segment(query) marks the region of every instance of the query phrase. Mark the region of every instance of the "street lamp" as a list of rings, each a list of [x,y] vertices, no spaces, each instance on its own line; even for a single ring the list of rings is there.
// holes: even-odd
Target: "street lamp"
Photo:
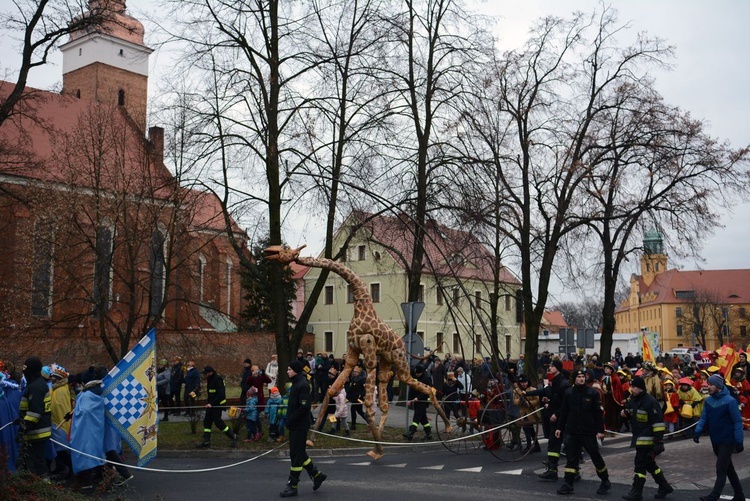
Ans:
[[[720,308],[723,314],[724,318],[725,333],[727,338],[727,342],[731,342],[731,337],[729,325],[729,310],[734,306],[732,305],[727,306],[724,306]]]

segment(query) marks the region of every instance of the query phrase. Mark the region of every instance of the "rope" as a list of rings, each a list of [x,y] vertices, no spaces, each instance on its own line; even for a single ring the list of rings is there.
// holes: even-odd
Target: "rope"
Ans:
[[[5,428],[11,425],[12,424],[14,424],[14,421],[11,421],[7,423],[1,427],[0,426],[0,431],[1,431]]]
[[[683,433],[686,431],[696,426],[698,423],[696,420],[696,422],[680,430],[674,432],[666,433],[662,436],[667,437]],[[607,429],[606,433],[616,435],[616,436],[631,437],[633,434],[615,432]]]
[[[277,450],[287,444],[287,442],[282,443],[276,447],[251,458],[235,463],[212,468],[195,469],[185,470],[160,469],[135,466],[109,460],[91,455],[75,449],[65,444],[59,442],[54,439],[49,439],[54,443],[80,455],[106,463],[118,466],[122,466],[138,470],[159,473],[200,473],[216,471],[234,467],[254,461],[267,455]]]

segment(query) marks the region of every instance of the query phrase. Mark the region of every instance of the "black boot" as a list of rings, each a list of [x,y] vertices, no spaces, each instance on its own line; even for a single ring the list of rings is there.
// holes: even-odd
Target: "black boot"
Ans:
[[[290,475],[287,483],[284,490],[280,493],[280,497],[290,497],[297,496],[298,490],[299,477],[295,477]]]
[[[429,426],[428,428],[424,428],[424,432],[425,434],[423,440],[423,441],[427,442],[432,440],[431,428]]]
[[[645,484],[646,478],[636,474],[633,480],[633,484],[631,490],[625,495],[621,497],[628,501],[642,501],[642,492]]]
[[[323,482],[327,479],[327,475],[324,474],[317,469],[314,464],[310,461],[306,466],[304,466],[308,474],[313,482],[313,490],[315,491],[319,489]]]
[[[198,448],[209,448],[210,444],[211,434],[209,433],[204,432],[202,439],[203,440],[194,447]]]
[[[611,487],[611,483],[608,478],[602,478],[601,481],[600,485],[596,492],[598,494],[607,494],[609,491]]]
[[[234,448],[237,444],[237,435],[232,429],[228,429],[225,433],[228,438],[230,438],[231,442],[230,443],[230,447]]]
[[[538,475],[539,479],[543,481],[558,481],[558,462],[559,458],[548,455],[547,468],[543,473]]]
[[[410,425],[408,431],[403,434],[403,437],[407,439],[408,441],[412,441],[414,434],[416,431],[416,426]]]
[[[662,471],[658,469],[658,472],[652,475],[655,481],[656,481],[659,487],[657,493],[654,497],[657,499],[665,499],[668,494],[673,493],[674,489],[669,483],[666,479]]]
[[[566,482],[567,483],[563,483],[561,487],[557,490],[557,494],[561,495],[565,495],[574,493],[574,489],[572,485]]]

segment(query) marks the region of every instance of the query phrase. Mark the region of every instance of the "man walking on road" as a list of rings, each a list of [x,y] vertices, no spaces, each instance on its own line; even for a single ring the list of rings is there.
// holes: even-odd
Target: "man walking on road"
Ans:
[[[202,373],[206,376],[207,400],[205,415],[203,423],[203,440],[195,447],[202,448],[206,448],[210,447],[212,428],[213,424],[226,435],[230,440],[230,447],[235,447],[237,443],[237,435],[222,419],[223,406],[226,406],[226,396],[223,378],[217,374],[213,367],[206,365]]]
[[[566,390],[563,401],[555,437],[559,440],[564,432],[567,451],[567,460],[563,485],[558,489],[557,493],[563,495],[574,493],[573,484],[579,468],[581,450],[585,449],[591,458],[601,482],[596,494],[606,494],[611,486],[606,465],[599,451],[597,439],[604,439],[604,416],[598,391],[586,385],[586,370],[577,370],[575,374],[575,385]]]
[[[714,453],[717,457],[716,468],[717,477],[713,489],[709,495],[700,497],[701,501],[715,501],[719,499],[724,486],[728,477],[734,492],[733,500],[744,500],[745,496],[738,476],[732,462],[732,453],[738,453],[744,450],[742,417],[736,400],[730,394],[721,375],[712,375],[707,379],[709,396],[705,401],[700,419],[694,431],[694,441],[698,443],[701,434],[707,427]]]
[[[288,377],[292,384],[289,390],[286,423],[289,433],[289,441],[291,465],[289,478],[285,488],[280,494],[281,497],[290,497],[298,495],[298,485],[302,468],[306,469],[313,482],[313,490],[318,490],[327,477],[315,467],[312,461],[306,454],[306,446],[307,434],[311,424],[311,409],[310,388],[306,378],[302,362],[295,360],[290,363],[287,370]]]
[[[634,476],[632,488],[623,498],[628,501],[641,501],[646,478],[646,472],[650,473],[659,486],[655,499],[663,499],[674,490],[655,461],[655,457],[664,451],[663,436],[665,429],[661,407],[655,398],[646,392],[646,383],[642,377],[634,377],[630,388],[632,396],[626,407],[622,412],[622,416],[630,419],[632,436],[631,447],[636,447],[636,454],[634,460]]]
[[[539,475],[540,480],[547,481],[558,481],[558,465],[561,449],[562,439],[555,434],[555,431],[559,429],[558,420],[562,406],[562,402],[566,391],[570,386],[569,382],[562,372],[562,362],[558,359],[554,359],[549,366],[547,375],[550,382],[551,389],[549,402],[550,420],[550,434],[548,444],[548,459],[547,468],[543,473]],[[545,396],[545,388],[523,393],[529,396]]]

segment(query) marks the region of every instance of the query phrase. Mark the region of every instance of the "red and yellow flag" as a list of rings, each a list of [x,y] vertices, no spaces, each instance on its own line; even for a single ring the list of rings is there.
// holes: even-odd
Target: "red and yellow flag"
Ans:
[[[729,344],[725,344],[717,350],[718,357],[715,363],[719,368],[727,383],[731,384],[732,367],[739,362],[739,353]]]
[[[655,357],[648,340],[646,336],[646,332],[641,332],[642,354],[643,362],[648,361],[655,363]]]

